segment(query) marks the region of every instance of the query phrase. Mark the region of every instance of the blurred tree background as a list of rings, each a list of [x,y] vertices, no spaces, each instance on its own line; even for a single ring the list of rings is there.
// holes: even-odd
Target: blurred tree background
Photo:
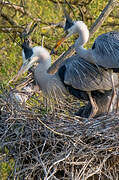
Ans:
[[[0,10],[1,8],[0,17],[0,75],[0,89],[6,88],[8,82],[16,73],[20,67],[22,63],[21,48],[17,43],[21,43],[20,40],[20,34],[29,23],[33,22],[33,23],[37,22],[37,26],[35,30],[31,35],[32,43],[33,41],[33,46],[37,45],[41,45],[43,39],[43,44],[45,48],[46,48],[50,51],[55,44],[58,39],[62,36],[63,30],[62,26],[64,21],[64,16],[62,7],[65,7],[68,11],[73,19],[79,19],[84,21],[88,26],[90,28],[108,2],[108,0],[102,1],[104,0],[80,0],[82,1],[74,0],[68,0],[68,4],[63,0],[27,0],[29,1],[23,0],[11,0],[7,1],[0,1]],[[105,32],[114,30],[118,31],[119,19],[119,14],[118,16],[119,9],[115,8],[105,22],[101,27],[95,34],[88,43],[87,47],[91,46],[95,38],[100,34]],[[51,57],[53,62],[62,52],[67,50],[70,45],[73,44],[76,37],[71,37],[58,49],[57,56]]]

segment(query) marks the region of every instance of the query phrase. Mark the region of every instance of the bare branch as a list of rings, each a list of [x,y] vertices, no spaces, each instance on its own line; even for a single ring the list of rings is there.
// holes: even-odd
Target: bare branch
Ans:
[[[52,65],[48,70],[49,73],[53,73],[56,72],[56,71],[61,63],[65,60],[64,59],[74,53],[74,45],[72,45],[72,47],[71,45],[67,51],[62,53],[60,57],[58,57],[58,58]]]
[[[19,6],[18,6],[7,1],[0,1],[0,5],[4,5],[9,8],[13,8],[13,9],[22,13],[22,14],[26,14],[26,12],[25,12],[23,7]]]
[[[35,29],[37,25],[37,23],[34,24],[33,27],[31,27],[33,23],[29,23],[31,24],[28,24],[26,28],[24,30],[20,35],[20,38],[25,38],[31,34]]]
[[[18,33],[22,33],[20,32],[24,29],[24,25],[23,27],[21,26],[7,27],[0,26],[0,32],[7,33],[14,33],[12,32]]]
[[[26,11],[26,9],[24,7],[18,6],[7,1],[0,1],[0,5],[3,5],[1,6],[5,5],[6,7],[14,9],[16,11],[18,11],[24,15],[30,16],[29,17],[33,20],[38,22],[41,20],[38,18],[34,18],[30,12]]]
[[[48,23],[42,22],[42,24],[47,24],[48,26],[41,28],[44,29],[53,28],[58,27],[63,28],[63,22],[55,23],[57,24],[53,23]]]
[[[88,2],[81,2],[78,0],[74,0],[76,1],[70,1],[70,4],[73,5],[85,6],[91,3],[92,0],[88,0]],[[50,0],[52,3],[57,4],[57,1],[55,0]],[[64,0],[63,1],[59,1],[60,4],[65,4]]]
[[[90,39],[94,34],[100,27],[104,22],[109,15],[111,13],[115,6],[119,5],[119,2],[118,4],[117,0],[109,0],[108,4],[106,6],[103,10],[98,18],[92,26],[91,25],[90,32]]]
[[[13,26],[17,26],[18,24],[14,21],[13,20],[10,16],[8,16],[5,14],[1,12],[1,14],[0,14],[2,18],[3,18],[7,21]]]

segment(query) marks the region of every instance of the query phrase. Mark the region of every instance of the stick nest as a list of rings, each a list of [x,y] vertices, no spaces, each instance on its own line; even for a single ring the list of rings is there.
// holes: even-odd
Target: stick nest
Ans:
[[[8,178],[25,179],[61,180],[92,180],[90,179],[101,180],[115,180],[119,179],[119,117],[118,119],[119,114],[112,114],[94,119],[87,119],[78,117],[73,115],[77,105],[77,101],[68,99],[66,103],[55,106],[53,111],[45,108],[41,100],[36,96],[24,106],[17,103],[12,97],[10,92],[6,92],[0,95],[1,116],[0,123],[0,138],[1,156],[0,160],[3,161],[9,162],[10,158],[14,160],[14,167],[11,171]]]

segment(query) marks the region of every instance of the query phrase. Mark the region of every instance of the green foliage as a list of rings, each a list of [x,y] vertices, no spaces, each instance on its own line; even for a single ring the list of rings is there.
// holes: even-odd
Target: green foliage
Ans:
[[[14,168],[15,163],[14,159],[10,158],[12,159],[8,160],[8,162],[4,162],[4,161],[0,163],[0,180],[6,180],[11,172]]]
[[[9,154],[9,152],[8,148],[5,148],[4,151],[4,153],[1,152],[1,148],[0,151],[0,180],[6,180],[9,175],[14,168],[15,162],[13,158],[11,158],[7,161],[2,160],[6,157],[5,156]]]

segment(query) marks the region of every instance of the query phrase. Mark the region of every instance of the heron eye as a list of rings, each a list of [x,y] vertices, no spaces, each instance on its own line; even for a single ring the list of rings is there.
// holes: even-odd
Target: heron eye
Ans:
[[[31,59],[29,58],[27,60],[29,63]]]
[[[65,33],[68,34],[69,33],[68,30],[65,30]]]

